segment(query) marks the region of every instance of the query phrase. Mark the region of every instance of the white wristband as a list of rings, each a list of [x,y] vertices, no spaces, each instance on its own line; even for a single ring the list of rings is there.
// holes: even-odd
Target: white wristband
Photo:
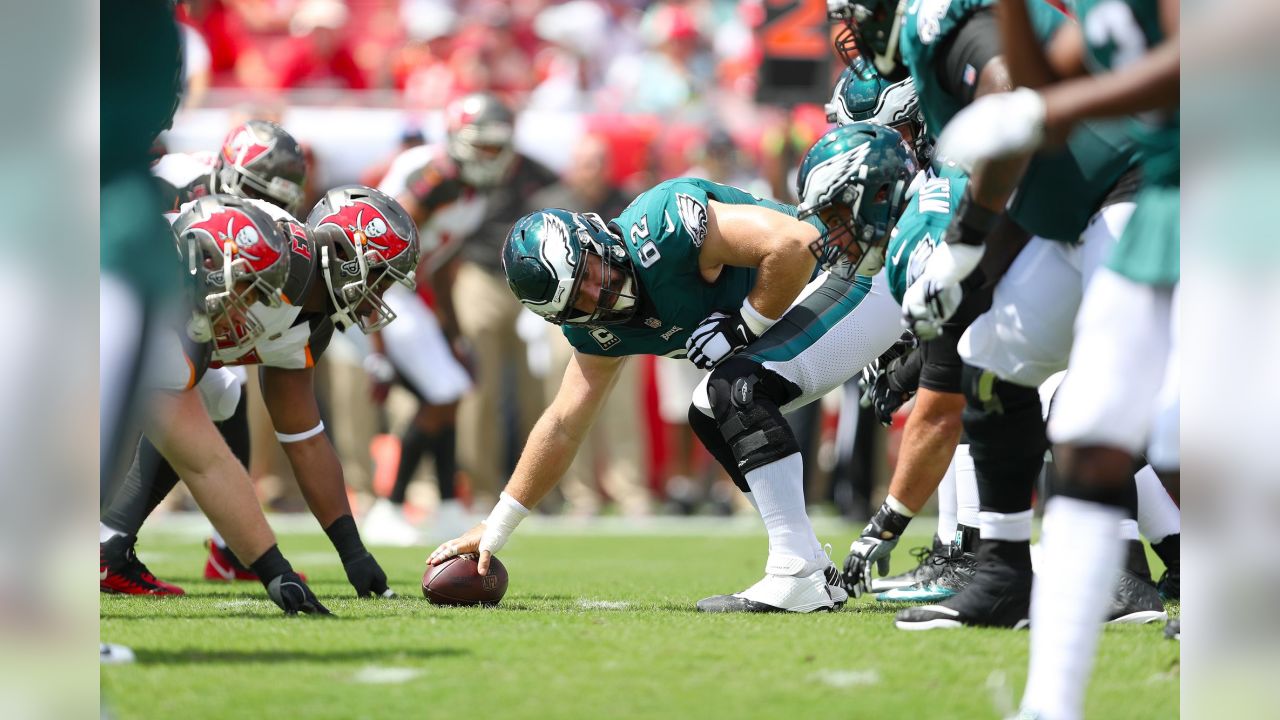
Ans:
[[[322,433],[325,427],[322,420],[314,428],[300,433],[293,433],[293,434],[277,432],[275,434],[278,440],[283,444],[300,442],[306,440]]]
[[[530,510],[525,507],[506,492],[502,492],[497,503],[489,515],[483,522],[485,529],[479,542],[479,550],[496,553],[504,547],[510,536],[522,520],[530,514]]]
[[[909,518],[914,517],[915,512],[911,510],[900,501],[891,495],[886,496],[885,503],[890,509],[899,514]]]
[[[777,320],[768,318],[757,312],[750,303],[749,299],[744,299],[740,314],[748,328],[758,337],[762,335],[777,322]]]

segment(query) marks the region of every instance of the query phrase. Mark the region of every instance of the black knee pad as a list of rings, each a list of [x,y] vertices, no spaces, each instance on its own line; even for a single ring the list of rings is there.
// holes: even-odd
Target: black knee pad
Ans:
[[[719,423],[712,417],[707,415],[695,406],[691,404],[688,414],[688,418],[691,428],[706,449],[725,470],[737,487],[744,493],[751,492],[743,473],[738,467],[736,459],[728,443],[720,432]]]
[[[994,374],[965,364],[963,374],[963,385],[966,404],[963,414],[964,434],[968,439],[977,477],[981,509],[994,512],[1013,513],[1030,509],[1032,492],[1043,463],[1048,444],[1038,390],[999,380]]]
[[[723,363],[712,372],[708,382],[708,399],[720,433],[732,453],[737,468],[741,474],[799,452],[799,445],[778,407],[793,399],[798,391],[774,373],[769,372],[757,363],[740,357],[733,357]]]

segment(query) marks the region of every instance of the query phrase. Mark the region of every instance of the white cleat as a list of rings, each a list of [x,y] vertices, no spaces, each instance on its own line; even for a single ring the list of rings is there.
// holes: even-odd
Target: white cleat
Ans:
[[[364,518],[361,530],[362,539],[370,545],[404,547],[419,545],[423,543],[422,535],[404,516],[402,507],[393,504],[385,499],[377,499]]]
[[[808,563],[799,557],[770,554],[764,578],[746,590],[730,595],[713,596],[699,601],[696,608],[703,612],[741,612],[762,613],[783,612],[806,613],[825,610],[832,611],[841,608],[847,600],[847,593],[840,587],[828,584],[826,567],[805,575],[801,575]]]
[[[135,656],[133,651],[129,647],[121,645],[108,643],[100,643],[100,664],[126,664],[135,662]]]

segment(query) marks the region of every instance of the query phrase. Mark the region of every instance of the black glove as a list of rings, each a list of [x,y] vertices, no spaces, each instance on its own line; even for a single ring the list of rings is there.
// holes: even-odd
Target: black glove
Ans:
[[[330,611],[320,603],[312,591],[300,577],[293,571],[288,571],[270,580],[266,585],[269,596],[287,615],[294,615],[300,612],[307,614],[322,615],[331,615]]]
[[[883,354],[863,369],[860,381],[862,392],[860,406],[873,408],[878,420],[885,426],[891,425],[893,413],[914,396],[918,383],[922,357],[916,350],[916,339],[910,332],[906,332]]]
[[[381,597],[388,598],[395,597],[395,593],[389,588],[386,574],[371,554],[365,551],[363,555],[347,562],[343,566],[349,582],[355,589],[358,597]]]
[[[726,358],[743,349],[758,338],[744,320],[739,309],[728,314],[721,312],[714,312],[700,323],[692,332],[686,344],[687,357],[695,366],[708,371],[715,367]]]
[[[876,566],[881,577],[887,574],[890,564],[890,554],[908,525],[911,518],[897,512],[884,503],[862,532],[859,538],[853,542],[844,563],[843,577],[845,589],[856,597],[870,588],[872,564]]]

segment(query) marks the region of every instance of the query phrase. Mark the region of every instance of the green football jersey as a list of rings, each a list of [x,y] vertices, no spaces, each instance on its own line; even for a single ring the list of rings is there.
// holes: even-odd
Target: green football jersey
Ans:
[[[942,239],[962,196],[969,179],[967,174],[953,166],[945,166],[937,176],[928,178],[911,199],[895,227],[886,251],[885,271],[891,293],[900,305],[906,290],[921,274],[933,249]]]
[[[707,231],[707,201],[763,206],[796,217],[796,207],[760,198],[734,187],[694,178],[676,178],[662,183],[636,197],[620,215],[608,224],[624,240],[639,286],[641,302],[634,318],[629,323],[597,328],[563,326],[564,335],[576,350],[591,355],[621,356],[647,354],[684,358],[686,341],[692,331],[713,311],[739,309],[755,283],[757,269],[725,266],[714,283],[705,282],[699,271],[698,256]]]
[[[1028,232],[1052,240],[1075,242],[1120,176],[1134,163],[1134,146],[1120,121],[1086,123],[1079,126],[1062,149],[1041,151],[1031,162],[1008,209],[1011,217]],[[930,134],[934,139],[966,102],[946,92],[937,78],[941,60],[937,48],[975,12],[996,4],[997,0],[910,0],[901,26],[900,44],[903,61],[915,82]],[[1047,43],[1062,24],[1070,21],[1064,14],[1043,0],[1027,0],[1033,28],[1041,43]]]

